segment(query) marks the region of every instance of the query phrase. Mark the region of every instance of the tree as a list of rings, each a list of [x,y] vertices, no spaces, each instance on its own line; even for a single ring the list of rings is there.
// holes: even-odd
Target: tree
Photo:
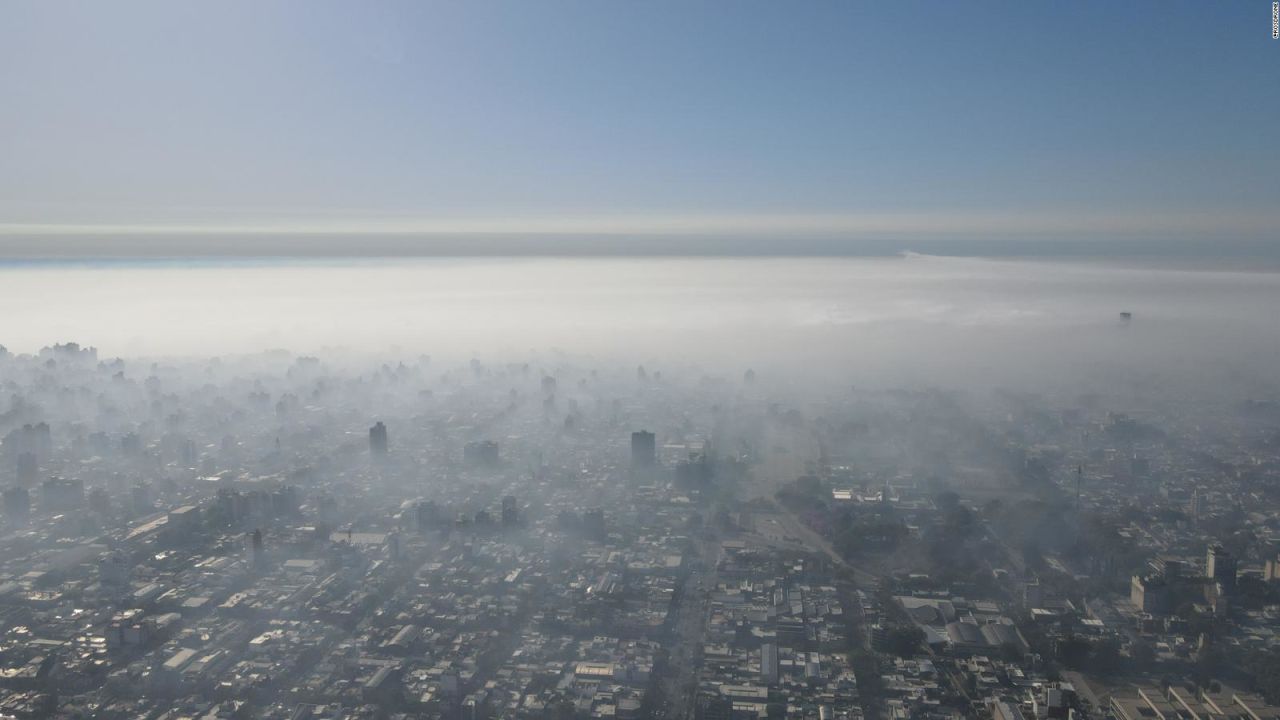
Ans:
[[[1000,655],[1003,660],[1008,663],[1017,663],[1021,662],[1023,657],[1022,652],[1017,644],[1010,642],[1005,642],[1000,645]]]
[[[1133,642],[1130,647],[1130,655],[1136,670],[1140,672],[1149,671],[1154,665],[1156,661],[1156,655],[1154,646],[1148,641],[1139,639]]]
[[[1092,646],[1087,640],[1073,636],[1068,636],[1059,640],[1057,644],[1057,659],[1070,669],[1081,669],[1090,661]]]
[[[1119,672],[1123,666],[1119,641],[1113,638],[1106,638],[1094,644],[1092,654],[1093,671],[1107,674]]]
[[[925,639],[924,631],[913,625],[900,624],[890,627],[885,634],[885,647],[886,651],[903,658],[913,657],[919,650]]]

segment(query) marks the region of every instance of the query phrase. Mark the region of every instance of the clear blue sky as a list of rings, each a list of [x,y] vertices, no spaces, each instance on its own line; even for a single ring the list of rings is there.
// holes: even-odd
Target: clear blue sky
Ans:
[[[9,234],[62,226],[307,227],[475,225],[481,229],[545,222],[549,229],[733,230],[737,226],[809,229],[927,231],[962,218],[976,229],[1082,232],[1177,232],[1189,222],[1196,233],[1273,233],[1280,194],[1280,41],[1271,40],[1269,0],[1204,2],[664,2],[630,1],[521,2],[233,2],[229,3],[5,2],[0,8],[0,223]]]

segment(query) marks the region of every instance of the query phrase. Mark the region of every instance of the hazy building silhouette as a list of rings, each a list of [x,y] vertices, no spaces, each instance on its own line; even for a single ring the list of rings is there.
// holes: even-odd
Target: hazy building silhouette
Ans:
[[[631,433],[631,462],[633,467],[641,468],[654,466],[657,460],[656,451],[656,434],[643,430]]]
[[[251,539],[252,557],[254,565],[258,566],[262,565],[265,559],[264,554],[264,543],[261,529],[255,529],[251,535]]]
[[[516,497],[512,495],[503,496],[501,516],[503,526],[510,527],[515,525],[519,522],[517,503]]]
[[[582,516],[582,527],[587,536],[593,539],[602,540],[607,537],[607,531],[603,509],[598,508],[594,508],[584,512]]]
[[[387,429],[385,425],[381,420],[369,429],[369,441],[370,453],[375,456],[385,456],[388,451],[388,440]]]

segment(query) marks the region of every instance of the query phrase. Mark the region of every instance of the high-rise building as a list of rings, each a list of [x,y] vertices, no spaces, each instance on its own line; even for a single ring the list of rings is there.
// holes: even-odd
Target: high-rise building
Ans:
[[[501,514],[502,520],[502,524],[507,527],[515,526],[518,522],[518,510],[516,497],[512,495],[503,496]]]
[[[251,541],[252,557],[254,565],[261,565],[264,561],[264,541],[261,529],[255,529],[251,535]]]
[[[388,440],[387,429],[385,425],[381,420],[369,429],[369,443],[371,455],[378,456],[383,456],[387,454],[388,450]]]
[[[643,430],[631,433],[631,461],[633,467],[650,467],[656,464],[656,437],[653,433]]]
[[[1225,592],[1229,593],[1233,591],[1235,587],[1237,570],[1237,563],[1234,557],[1220,545],[1215,544],[1208,549],[1206,560],[1206,575],[1222,587]]]
[[[584,512],[582,518],[583,528],[588,537],[598,540],[602,540],[607,537],[607,531],[603,509],[598,508],[594,508]]]

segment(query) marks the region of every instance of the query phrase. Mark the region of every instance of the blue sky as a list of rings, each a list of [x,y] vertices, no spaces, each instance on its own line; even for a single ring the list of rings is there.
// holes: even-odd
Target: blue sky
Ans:
[[[654,2],[585,2],[4,3],[0,33],[0,233],[349,231],[729,233],[944,234],[951,228],[1000,234],[1274,235],[1280,186],[1280,42],[1270,39],[1271,2]]]

